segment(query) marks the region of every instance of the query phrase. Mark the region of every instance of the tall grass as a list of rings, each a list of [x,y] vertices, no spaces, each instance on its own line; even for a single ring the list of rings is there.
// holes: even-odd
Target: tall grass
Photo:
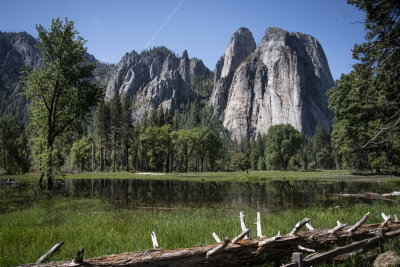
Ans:
[[[155,173],[151,174],[147,173],[109,172],[102,172],[98,173],[86,172],[82,173],[66,174],[65,178],[70,179],[93,179],[97,178],[112,179],[143,179],[148,180],[153,179],[158,180],[162,179],[169,180],[200,181],[230,181],[253,182],[265,182],[277,180],[304,180],[317,179],[326,181],[339,180],[370,180],[374,179],[379,180],[400,180],[399,178],[392,175],[354,175],[346,170],[324,170],[322,171],[251,171],[247,174],[246,172],[200,172],[178,173]],[[22,175],[10,175],[2,176],[2,179],[9,178],[14,178],[20,181],[39,181],[39,174],[29,173]]]
[[[52,257],[51,261],[71,260],[80,247],[85,247],[85,257],[91,257],[115,253],[144,250],[152,247],[150,235],[151,231],[155,231],[161,248],[171,248],[188,247],[201,244],[214,243],[211,233],[216,232],[221,238],[226,236],[232,238],[241,232],[239,220],[239,209],[211,208],[158,210],[134,210],[114,209],[107,203],[93,199],[50,198],[36,203],[30,208],[0,215],[0,266],[11,266],[25,263],[34,262],[53,245],[61,241],[65,242],[59,253]],[[305,217],[310,218],[312,225],[316,228],[331,228],[335,226],[336,220],[350,224],[354,223],[369,210],[372,214],[369,223],[381,221],[379,213],[394,214],[399,213],[398,203],[392,204],[377,202],[371,205],[357,204],[351,207],[326,209],[320,208],[313,208],[301,210],[289,210],[277,213],[262,213],[263,232],[268,236],[275,235],[279,230],[283,234],[289,232],[298,221]],[[256,210],[245,209],[247,226],[251,228],[251,236],[255,235]]]

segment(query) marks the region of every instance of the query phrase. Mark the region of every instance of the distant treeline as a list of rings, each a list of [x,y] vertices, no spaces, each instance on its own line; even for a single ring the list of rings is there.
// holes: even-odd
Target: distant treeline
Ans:
[[[174,172],[231,170],[304,169],[331,169],[337,167],[329,135],[320,125],[317,129],[313,138],[306,138],[290,125],[279,125],[271,127],[268,134],[233,141],[226,137],[221,124],[212,117],[212,110],[208,105],[200,104],[195,100],[185,105],[175,112],[164,110],[162,106],[155,108],[134,126],[131,115],[132,101],[128,95],[121,96],[117,93],[109,102],[101,101],[95,109],[87,118],[87,122],[80,125],[76,132],[68,132],[60,137],[55,144],[54,159],[54,167],[62,172],[69,171],[143,171]],[[41,172],[44,164],[45,144],[30,132],[30,128],[20,128],[11,116],[2,116],[0,126],[0,142],[1,160],[0,167],[3,173],[19,173],[28,170]]]

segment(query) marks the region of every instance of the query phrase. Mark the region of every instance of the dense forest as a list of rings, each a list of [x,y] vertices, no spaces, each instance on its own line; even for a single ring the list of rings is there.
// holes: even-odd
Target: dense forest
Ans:
[[[86,63],[84,42],[81,37],[77,38],[73,22],[55,19],[49,32],[39,25],[38,29],[40,42],[37,48],[43,53],[42,66],[34,70],[28,68],[23,77],[25,96],[30,100],[28,125],[19,125],[13,117],[7,114],[0,114],[0,174],[33,171],[49,175],[78,171],[146,171],[169,172],[250,170],[288,170],[331,169],[344,168],[359,171],[398,172],[400,164],[400,95],[398,67],[400,60],[400,31],[399,27],[400,5],[397,1],[350,0],[351,4],[366,12],[366,43],[356,45],[352,51],[357,62],[349,74],[344,74],[328,92],[329,106],[335,115],[332,131],[327,133],[321,125],[317,127],[313,136],[305,136],[289,124],[271,126],[265,135],[257,134],[241,140],[231,140],[218,120],[213,115],[213,111],[207,101],[215,84],[212,75],[193,83],[191,99],[174,111],[164,109],[162,105],[153,108],[140,122],[133,122],[132,111],[136,106],[131,95],[117,93],[106,102],[104,82],[93,79],[96,62]],[[60,51],[69,51],[69,53],[54,53],[52,44]],[[50,87],[54,88],[49,93],[43,89]],[[61,37],[69,42],[59,43]]]

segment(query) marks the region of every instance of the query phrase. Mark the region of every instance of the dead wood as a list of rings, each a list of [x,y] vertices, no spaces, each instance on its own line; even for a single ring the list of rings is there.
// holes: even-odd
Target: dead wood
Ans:
[[[197,246],[190,248],[163,250],[164,249],[153,249],[140,252],[131,252],[97,257],[85,260],[77,266],[186,266],[201,266],[205,265],[216,266],[220,265],[231,266],[252,265],[278,261],[286,257],[290,257],[293,252],[298,251],[299,245],[309,249],[324,250],[334,246],[347,245],[349,242],[362,240],[366,238],[372,238],[377,236],[377,229],[382,229],[388,231],[398,230],[395,235],[400,234],[400,222],[389,221],[387,225],[383,227],[380,223],[376,224],[362,225],[353,231],[349,232],[344,228],[333,233],[326,230],[301,231],[294,234],[275,238],[269,238],[264,237],[239,241],[235,244],[230,243],[225,240],[223,245],[219,244],[203,245]],[[57,266],[71,266],[70,262],[58,262],[42,264],[29,264],[24,266],[52,267]],[[207,253],[218,247],[223,247],[215,253],[206,257]]]
[[[346,197],[359,198],[365,200],[382,200],[391,202],[395,202],[394,201],[391,197],[400,196],[400,192],[395,192],[382,194],[369,192],[363,192],[365,193],[349,194],[331,194],[334,196]]]

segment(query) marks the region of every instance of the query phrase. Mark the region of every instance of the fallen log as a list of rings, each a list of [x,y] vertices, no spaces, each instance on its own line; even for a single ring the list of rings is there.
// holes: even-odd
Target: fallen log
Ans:
[[[365,225],[360,225],[360,222],[356,223],[357,227],[354,231],[347,231],[352,228],[346,227],[338,230],[333,233],[328,230],[296,231],[296,233],[270,238],[265,237],[252,239],[245,239],[233,244],[227,238],[221,244],[202,245],[189,248],[164,250],[162,249],[152,249],[140,252],[131,252],[119,254],[103,256],[87,259],[77,265],[76,261],[73,262],[73,266],[181,266],[201,266],[207,264],[213,266],[219,265],[230,266],[253,265],[279,261],[286,257],[290,257],[301,246],[311,250],[317,250],[327,249],[333,246],[347,245],[349,242],[362,240],[366,238],[372,238],[378,236],[378,229],[389,231],[399,230],[396,234],[400,231],[400,222],[389,221],[384,227],[380,223]],[[59,262],[40,264],[28,264],[23,266],[53,267],[56,266],[72,266],[71,262]]]
[[[400,192],[395,191],[391,193],[385,193],[383,194],[368,192],[353,194],[331,194],[334,196],[346,197],[359,198],[365,200],[383,200],[391,202],[395,202],[394,201],[391,197],[400,196]]]

